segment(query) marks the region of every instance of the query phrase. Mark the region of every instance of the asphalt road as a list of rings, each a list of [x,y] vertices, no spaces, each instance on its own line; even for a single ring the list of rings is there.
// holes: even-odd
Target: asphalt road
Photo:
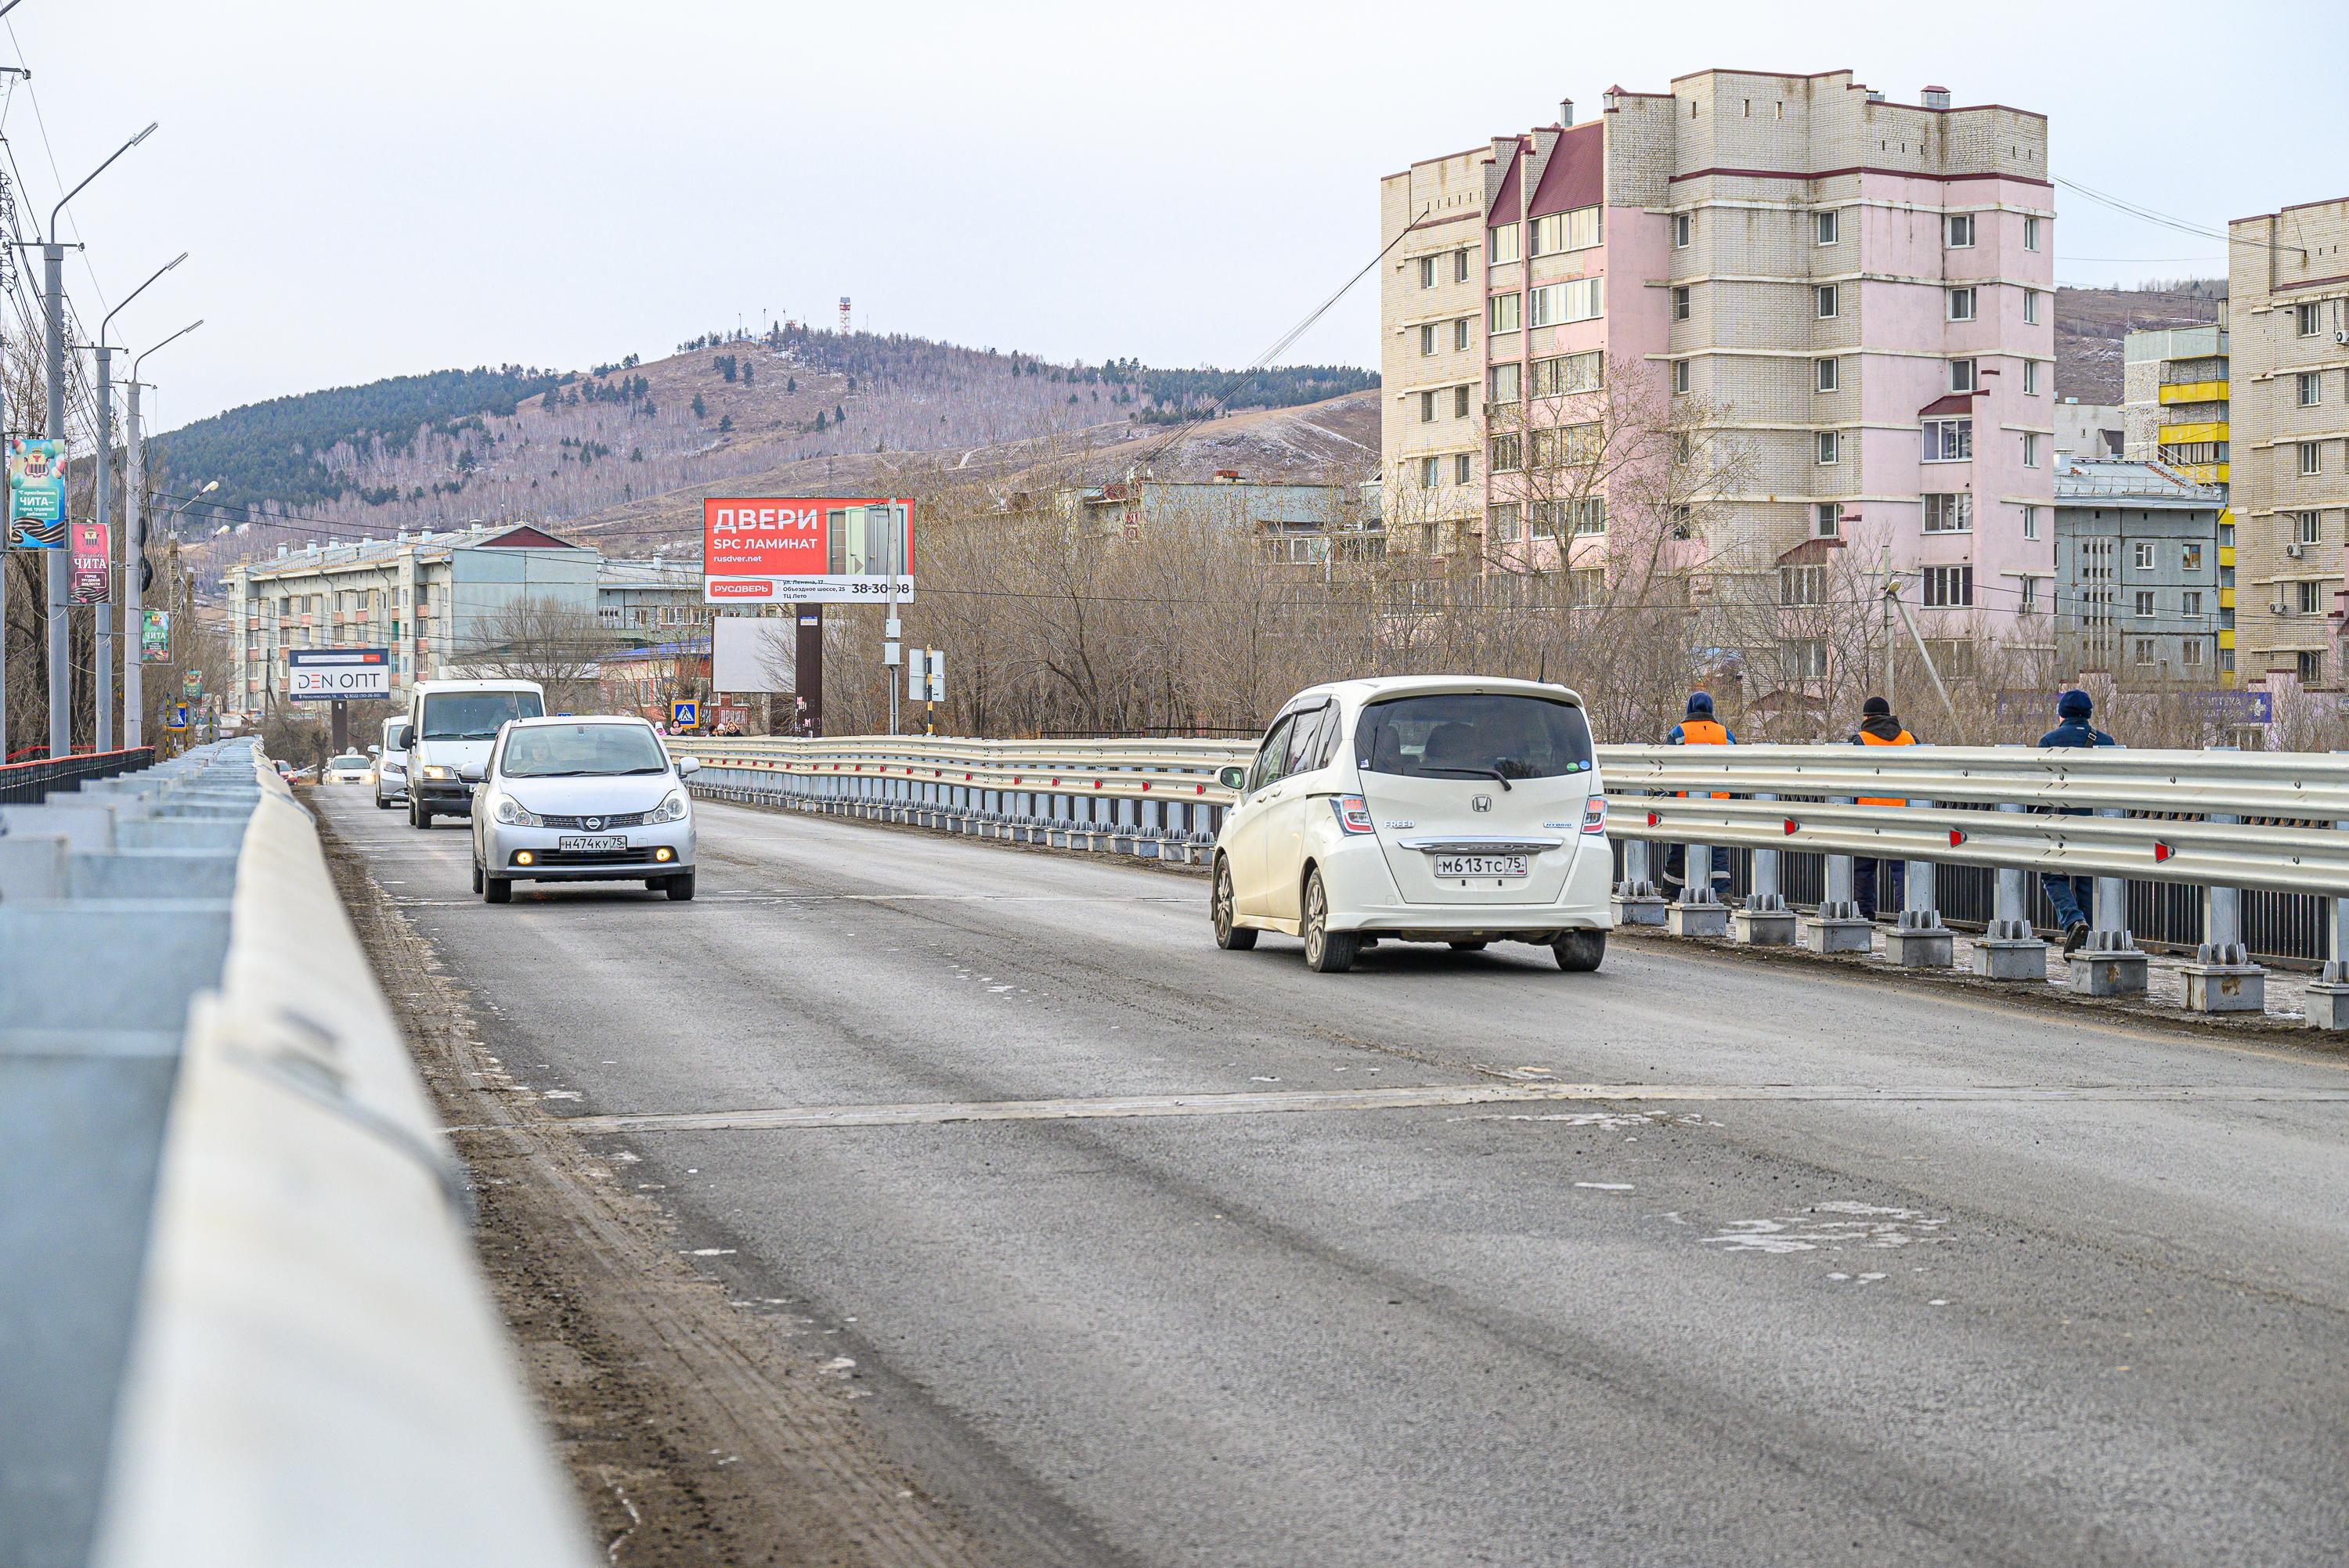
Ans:
[[[794,1302],[822,1354],[856,1359],[881,1433],[1026,1560],[1164,1564],[2339,1563],[2349,1538],[2349,1060],[2284,1047],[2243,1047],[1824,971],[1619,943],[1597,975],[1560,975],[1545,950],[1379,948],[1350,976],[1312,975],[1288,938],[1242,955],[1215,949],[1197,879],[902,831],[704,803],[698,902],[632,891],[521,891],[506,908],[470,897],[462,824],[417,834],[356,789],[325,789],[316,800],[479,998],[486,1037],[519,1078],[584,1123],[745,1298]],[[1631,1086],[1578,1098],[1509,1099],[1542,1083]]]

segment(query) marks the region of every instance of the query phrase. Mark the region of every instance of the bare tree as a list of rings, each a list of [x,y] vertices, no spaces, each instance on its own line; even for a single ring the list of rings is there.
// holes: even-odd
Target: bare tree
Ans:
[[[451,665],[471,678],[524,679],[539,683],[553,711],[592,711],[602,704],[598,681],[602,660],[618,645],[615,634],[600,623],[595,612],[549,596],[516,596],[495,612],[472,622],[468,644],[457,651]]]

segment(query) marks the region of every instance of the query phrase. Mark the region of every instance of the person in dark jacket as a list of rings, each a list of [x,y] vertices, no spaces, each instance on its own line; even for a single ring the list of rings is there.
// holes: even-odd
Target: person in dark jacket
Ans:
[[[1861,724],[1849,743],[1863,746],[1909,746],[1921,743],[1899,723],[1884,696],[1871,696],[1863,704]],[[1854,900],[1861,918],[1872,921],[1878,917],[1878,860],[1859,856],[1854,860]],[[1894,908],[1904,907],[1906,861],[1896,859],[1884,861],[1889,896]],[[1857,803],[1867,806],[1906,806],[1906,799],[1895,798],[1860,797]]]
[[[2092,879],[2042,872],[2041,882],[2056,918],[2065,930],[2064,953],[2074,954],[2085,943],[2091,928],[2085,913],[2093,904]],[[2041,737],[2039,747],[2073,748],[2118,745],[2114,738],[2092,726],[2093,700],[2087,692],[2075,688],[2061,693],[2057,705],[2059,725]],[[2087,815],[2086,808],[2063,808],[2060,814]]]
[[[1700,690],[1689,696],[1683,719],[1667,734],[1666,745],[1737,745],[1735,735],[1716,718],[1713,703],[1708,693]],[[1668,846],[1664,873],[1667,883],[1682,883],[1684,879],[1684,846],[1676,843]],[[1712,846],[1713,881],[1726,882],[1729,877],[1729,853],[1726,846]],[[1728,798],[1717,792],[1715,798]]]

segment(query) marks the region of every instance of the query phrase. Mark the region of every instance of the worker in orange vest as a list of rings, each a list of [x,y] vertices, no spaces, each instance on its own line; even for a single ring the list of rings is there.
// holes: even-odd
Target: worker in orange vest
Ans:
[[[1708,694],[1699,690],[1689,696],[1683,719],[1667,734],[1666,745],[1736,745],[1734,734],[1715,717],[1713,701]],[[1669,883],[1684,882],[1684,846],[1676,843],[1668,847],[1664,877]],[[1729,881],[1729,855],[1726,846],[1712,846],[1713,880],[1718,883]],[[1713,792],[1714,799],[1729,799],[1725,792]]]
[[[1873,695],[1864,701],[1860,727],[1851,738],[1853,745],[1879,746],[1909,746],[1920,743],[1892,714],[1887,699]],[[1878,859],[1862,857],[1854,861],[1854,898],[1861,918],[1872,921],[1877,917]],[[1905,904],[1905,860],[1889,860],[1889,895],[1896,909]],[[1905,807],[1907,800],[1899,798],[1860,797],[1857,803],[1865,806]]]

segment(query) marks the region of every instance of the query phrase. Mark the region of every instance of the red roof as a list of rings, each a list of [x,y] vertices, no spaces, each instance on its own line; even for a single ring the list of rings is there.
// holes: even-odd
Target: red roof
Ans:
[[[1920,412],[1920,418],[1940,415],[1967,414],[1971,413],[1971,400],[1981,394],[1977,391],[1969,393],[1953,393],[1946,395],[1923,407]]]
[[[1602,122],[1593,120],[1562,132],[1533,197],[1529,216],[1540,216],[1601,204],[1604,192],[1604,145]]]
[[[581,548],[533,527],[523,525],[481,542],[474,548],[537,549],[573,549]]]

